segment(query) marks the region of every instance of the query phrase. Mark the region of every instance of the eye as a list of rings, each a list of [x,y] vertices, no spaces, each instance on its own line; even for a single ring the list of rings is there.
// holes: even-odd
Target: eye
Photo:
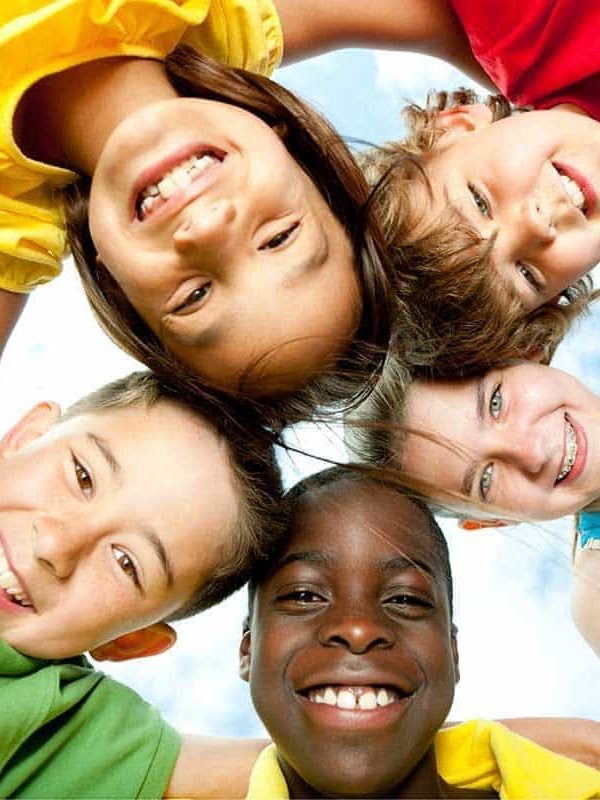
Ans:
[[[122,571],[130,578],[131,578],[137,587],[140,588],[140,583],[138,573],[134,563],[130,556],[121,548],[115,545],[111,547],[113,554]]]
[[[424,611],[434,608],[434,605],[432,601],[411,592],[400,592],[385,599],[384,604],[390,612],[396,615],[409,616],[418,616],[422,615]]]
[[[518,271],[524,278],[527,282],[535,291],[539,293],[543,288],[540,282],[537,277],[531,269],[525,264],[523,262],[517,261],[516,265]]]
[[[487,500],[492,485],[493,473],[493,465],[494,464],[490,463],[483,469],[480,480],[479,486],[480,494],[483,500]]]
[[[205,299],[209,293],[212,286],[211,282],[207,282],[201,286],[195,288],[187,295],[183,302],[178,305],[174,310],[173,313],[177,314],[183,312],[191,311]]]
[[[87,498],[92,497],[94,489],[93,481],[90,474],[77,458],[73,452],[71,456],[76,479],[78,485],[83,495]]]
[[[292,234],[299,226],[299,222],[296,222],[286,229],[276,234],[258,249],[262,250],[274,250],[280,247],[289,239]]]
[[[498,419],[500,415],[502,408],[502,403],[501,384],[498,384],[493,391],[490,397],[489,406],[489,410],[491,415],[494,419]]]
[[[481,215],[491,220],[492,216],[490,206],[488,201],[482,193],[472,184],[468,184],[469,191],[477,208]]]
[[[287,593],[279,598],[281,600],[305,605],[317,602],[321,602],[323,598],[313,591],[306,589],[299,589]]]

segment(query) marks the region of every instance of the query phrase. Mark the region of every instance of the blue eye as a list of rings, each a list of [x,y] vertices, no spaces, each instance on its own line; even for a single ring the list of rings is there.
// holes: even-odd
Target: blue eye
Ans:
[[[491,218],[492,216],[490,206],[484,195],[472,184],[468,184],[469,191],[477,208],[481,215],[487,218]]]
[[[490,397],[489,406],[489,410],[491,415],[494,419],[498,419],[500,415],[502,408],[502,403],[501,384],[498,384],[493,391]]]
[[[493,464],[489,463],[483,470],[480,480],[479,488],[481,496],[483,500],[487,500],[488,495],[490,491],[492,485],[493,471]]]
[[[532,270],[525,264],[523,262],[517,261],[516,265],[519,272],[524,278],[531,287],[538,293],[542,290],[542,286],[540,282]]]

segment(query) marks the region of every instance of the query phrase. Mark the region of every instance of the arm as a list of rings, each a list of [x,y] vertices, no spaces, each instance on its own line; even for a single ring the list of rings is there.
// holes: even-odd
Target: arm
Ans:
[[[598,656],[600,656],[600,616],[597,611],[600,603],[600,549],[586,549],[582,550],[578,548],[575,555],[574,564],[574,577],[572,595],[572,613],[575,624],[582,635]]]
[[[326,0],[275,0],[283,30],[285,61],[291,61],[348,46],[360,46],[410,50],[439,57],[449,62],[491,90],[495,88],[472,54],[466,37],[457,19],[446,0]]]
[[[600,723],[595,721],[577,718],[522,718],[498,720],[512,731],[533,741],[545,748],[583,763],[596,769],[600,769]]]
[[[1,355],[12,331],[25,305],[28,295],[10,292],[0,289],[0,355]]]
[[[207,800],[245,798],[252,768],[260,752],[269,743],[265,740],[226,739],[211,737],[186,735],[182,737],[182,747],[164,797],[183,797]]]

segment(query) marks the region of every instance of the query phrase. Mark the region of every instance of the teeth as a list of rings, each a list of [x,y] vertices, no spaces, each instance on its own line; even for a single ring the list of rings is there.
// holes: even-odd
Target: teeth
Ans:
[[[344,710],[373,710],[379,707],[384,707],[396,702],[399,698],[396,692],[382,688],[361,686],[357,687],[340,687],[328,686],[311,690],[308,694],[309,700],[316,704],[324,704],[337,707]]]
[[[194,179],[219,159],[215,155],[205,154],[199,157],[195,156],[186,159],[169,171],[155,184],[149,185],[140,193],[138,203],[139,215],[142,220],[147,216],[160,199],[167,200],[174,195],[179,188],[184,188],[192,183]]]
[[[557,483],[564,479],[570,472],[576,460],[578,450],[576,433],[570,422],[565,417],[565,453],[562,466],[557,478]]]
[[[576,182],[568,176],[560,172],[560,178],[566,192],[574,205],[581,211],[583,211],[585,206],[585,196]]]
[[[0,548],[0,589],[3,589],[7,595],[11,597],[14,602],[24,606],[32,606],[17,577],[9,567],[4,551]]]

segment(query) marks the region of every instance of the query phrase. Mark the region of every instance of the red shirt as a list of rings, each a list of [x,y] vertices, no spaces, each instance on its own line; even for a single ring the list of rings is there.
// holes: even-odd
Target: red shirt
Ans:
[[[600,121],[600,4],[595,0],[448,0],[465,30],[476,58],[502,93],[517,105],[531,105],[537,108],[549,108],[561,103],[573,103],[594,118]]]

